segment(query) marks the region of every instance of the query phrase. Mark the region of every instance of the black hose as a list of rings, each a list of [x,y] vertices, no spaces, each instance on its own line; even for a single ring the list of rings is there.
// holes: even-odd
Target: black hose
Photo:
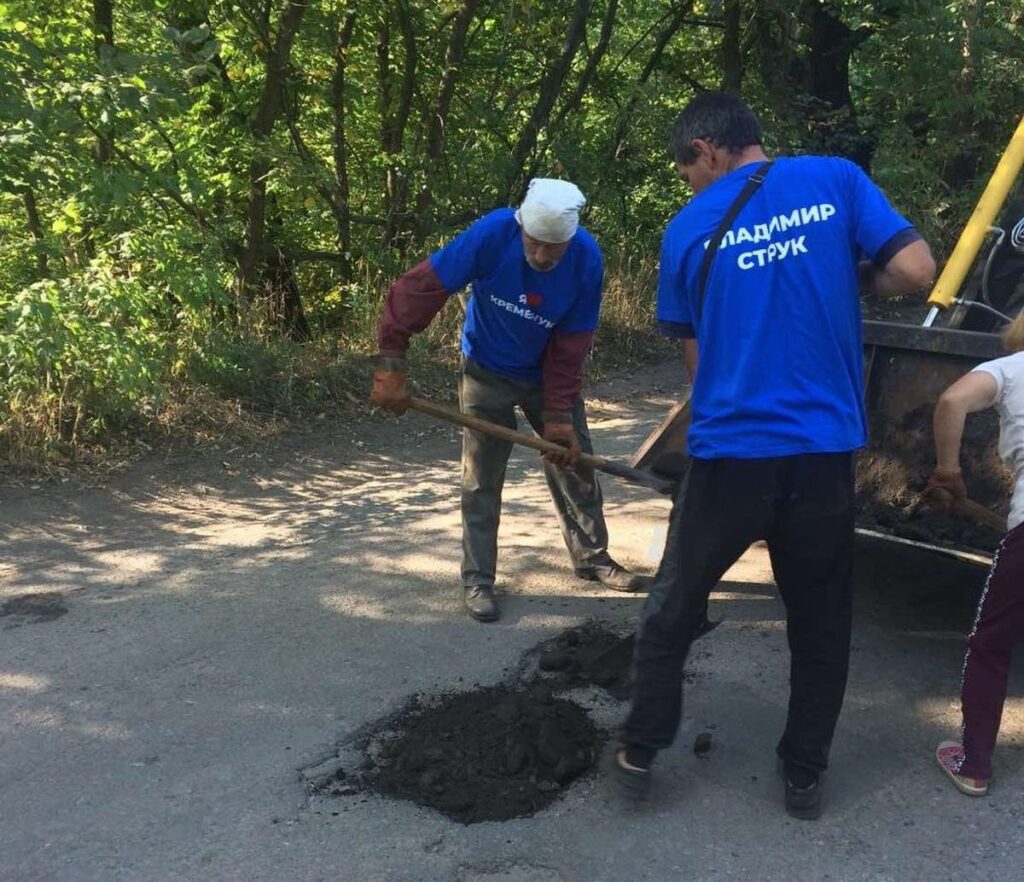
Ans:
[[[989,293],[989,281],[991,269],[995,255],[1001,247],[1006,235],[1005,230],[998,228],[992,228],[998,230],[998,236],[988,254],[983,272],[981,283],[981,293],[983,302],[989,309],[993,309]]]

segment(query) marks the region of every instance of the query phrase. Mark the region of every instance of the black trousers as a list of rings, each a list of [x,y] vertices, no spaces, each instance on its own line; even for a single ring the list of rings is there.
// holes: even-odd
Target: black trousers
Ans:
[[[854,506],[852,453],[806,455],[750,460],[693,460],[689,475],[674,501],[664,555],[647,604],[636,647],[632,708],[622,732],[622,742],[651,750],[667,748],[676,736],[682,712],[683,668],[692,638],[710,593],[725,572],[755,540],[767,540],[773,572],[787,610],[787,634],[791,654],[790,695],[787,724],[777,750],[788,767],[823,771],[846,689],[850,647]]]

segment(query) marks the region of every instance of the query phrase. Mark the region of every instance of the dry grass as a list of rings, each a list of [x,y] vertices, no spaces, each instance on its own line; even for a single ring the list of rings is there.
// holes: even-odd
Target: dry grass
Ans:
[[[657,332],[654,317],[657,282],[657,258],[648,251],[637,253],[623,248],[614,253],[607,262],[606,287],[602,308],[601,323],[595,343],[593,367],[591,374],[600,376],[647,362],[669,357],[677,352],[677,347]]]
[[[255,411],[246,407],[246,403],[239,399],[225,399],[204,386],[183,390],[162,409],[148,427],[150,435],[181,438],[196,444],[231,442],[242,444],[253,444],[279,436],[287,426],[287,421],[279,413]]]

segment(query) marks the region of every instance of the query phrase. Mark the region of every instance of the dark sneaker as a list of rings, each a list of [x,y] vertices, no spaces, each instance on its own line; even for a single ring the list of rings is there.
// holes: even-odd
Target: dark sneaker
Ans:
[[[631,802],[645,801],[649,797],[651,777],[650,769],[633,766],[626,762],[625,756],[626,750],[622,745],[607,753],[605,764],[606,771],[616,790],[623,798]]]
[[[468,586],[464,588],[464,605],[471,616],[475,619],[482,622],[492,622],[498,619],[500,615],[498,606],[491,586],[481,585],[483,586]]]
[[[804,820],[814,820],[819,818],[821,814],[821,774],[805,769],[797,769],[789,772],[783,771],[783,775],[785,783],[785,808],[788,815],[794,818]]]
[[[989,784],[988,780],[971,778],[961,774],[960,770],[965,758],[965,752],[963,747],[959,742],[945,741],[938,746],[935,755],[938,764],[956,788],[966,795],[977,797],[985,796],[988,792]]]
[[[653,584],[653,577],[632,573],[617,563],[613,562],[607,565],[577,567],[574,574],[579,578],[589,581],[596,581],[613,590],[623,592],[648,592]]]

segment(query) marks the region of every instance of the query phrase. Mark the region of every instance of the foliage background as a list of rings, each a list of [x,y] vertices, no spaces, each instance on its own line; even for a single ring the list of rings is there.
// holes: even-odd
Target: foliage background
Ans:
[[[375,318],[390,279],[481,213],[517,201],[531,175],[559,175],[574,179],[591,199],[586,222],[605,247],[610,276],[597,357],[607,363],[627,362],[651,351],[650,316],[658,235],[687,194],[667,161],[666,136],[676,111],[698,90],[717,87],[739,92],[759,111],[775,152],[840,152],[865,165],[942,256],[951,247],[1024,107],[1024,5],[990,0],[308,0],[0,0],[0,461],[8,468],[60,459],[115,436],[167,426],[191,411],[182,402],[227,402],[266,413],[322,411],[362,394],[359,359],[372,351]],[[459,313],[453,306],[416,345],[420,365],[443,363],[455,355]]]

